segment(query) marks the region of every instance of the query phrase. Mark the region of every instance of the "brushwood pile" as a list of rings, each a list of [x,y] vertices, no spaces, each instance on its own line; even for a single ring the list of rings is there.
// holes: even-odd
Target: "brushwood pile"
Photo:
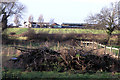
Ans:
[[[108,55],[103,55],[99,56],[94,54],[88,53],[84,53],[84,51],[82,50],[78,50],[75,52],[74,53],[72,49],[68,49],[59,51],[55,51],[50,49],[46,47],[39,48],[33,49],[30,48],[16,47],[16,49],[20,50],[22,54],[14,59],[10,59],[7,63],[6,67],[10,68],[14,68],[21,69],[29,71],[54,71],[63,72],[72,70],[77,71],[82,73],[83,72],[95,72],[100,71],[115,72],[119,72],[120,70],[120,61],[111,57],[111,56],[107,54]]]

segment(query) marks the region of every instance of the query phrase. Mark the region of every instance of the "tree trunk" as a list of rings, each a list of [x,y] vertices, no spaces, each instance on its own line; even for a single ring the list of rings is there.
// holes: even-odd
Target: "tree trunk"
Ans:
[[[120,34],[118,34],[118,45],[120,45]]]
[[[110,41],[111,35],[108,34],[107,43],[109,45],[110,45]]]
[[[7,17],[6,13],[5,13],[2,18],[2,31],[4,31],[7,27]]]

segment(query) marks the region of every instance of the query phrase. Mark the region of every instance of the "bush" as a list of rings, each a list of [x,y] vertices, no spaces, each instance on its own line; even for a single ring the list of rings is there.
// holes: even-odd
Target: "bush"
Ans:
[[[28,36],[27,34],[28,40],[33,40],[46,41],[67,41],[68,40],[75,39],[75,34],[71,33],[72,34],[54,34],[44,33],[46,32],[42,33],[44,32],[40,33],[40,32],[36,34],[32,31],[30,32],[29,30]]]

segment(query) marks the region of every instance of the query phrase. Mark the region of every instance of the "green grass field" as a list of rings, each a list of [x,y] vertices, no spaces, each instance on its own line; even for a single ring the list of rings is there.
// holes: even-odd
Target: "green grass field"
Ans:
[[[65,34],[72,33],[79,34],[84,33],[82,34],[86,33],[97,34],[106,34],[106,30],[102,30],[88,29],[74,29],[70,28],[72,29],[68,28],[69,29],[65,28],[30,28],[34,30],[35,30],[36,33],[43,32],[45,32],[51,34],[56,33]],[[11,32],[15,32],[16,34],[20,34],[28,31],[28,28],[10,28],[6,29],[3,33],[10,34]],[[120,31],[116,30],[112,33],[115,34],[116,34],[120,33]]]
[[[1,72],[3,73],[3,78],[10,78],[15,79],[13,78],[22,79],[33,79],[31,80],[40,79],[45,79],[46,77],[46,80],[49,79],[55,79],[53,78],[62,79],[74,79],[72,78],[77,79],[93,79],[91,78],[96,79],[100,79],[104,80],[109,79],[119,79],[120,75],[120,73],[115,73],[113,76],[112,73],[104,72],[99,72],[92,74],[88,73],[82,74],[74,72],[64,72],[62,73],[53,71],[45,72],[46,71],[41,72],[31,71],[33,72],[28,72],[20,70],[13,69],[15,70],[9,70]]]

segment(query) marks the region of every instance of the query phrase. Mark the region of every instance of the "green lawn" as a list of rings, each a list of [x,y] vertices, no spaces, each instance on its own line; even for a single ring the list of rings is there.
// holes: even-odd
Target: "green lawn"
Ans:
[[[65,28],[32,28],[30,29],[34,29],[36,33],[41,32],[45,32],[50,34],[55,33],[63,33],[61,34],[73,33],[77,34],[81,33],[85,33],[98,34],[106,34],[106,30],[102,30],[88,29],[74,29],[70,28],[72,29],[68,28],[69,29]],[[6,29],[3,33],[10,34],[11,32],[15,32],[16,34],[20,34],[28,31],[28,28],[10,28]],[[120,33],[117,29],[116,31],[113,32],[113,34],[117,34]]]
[[[15,32],[16,34],[20,34],[25,32],[28,31],[28,28],[8,28],[2,33],[6,34],[10,34],[11,32]]]
[[[103,80],[106,79],[104,80],[109,79],[113,79],[117,78],[118,80],[118,76],[120,79],[120,73],[115,73],[113,76],[112,73],[104,72],[99,72],[91,74],[89,73],[82,74],[78,73],[70,72],[60,72],[62,73],[53,71],[45,72],[38,72],[34,71],[30,72],[26,72],[21,70],[8,70],[6,71],[7,72],[3,71],[3,78],[11,78],[15,79],[13,78],[24,79],[30,79],[34,80],[35,79],[46,78],[50,79],[59,78],[57,79],[61,78],[66,79],[64,78],[68,79],[67,78],[71,79],[75,78],[82,79],[88,79],[92,78],[97,79],[101,79]]]

